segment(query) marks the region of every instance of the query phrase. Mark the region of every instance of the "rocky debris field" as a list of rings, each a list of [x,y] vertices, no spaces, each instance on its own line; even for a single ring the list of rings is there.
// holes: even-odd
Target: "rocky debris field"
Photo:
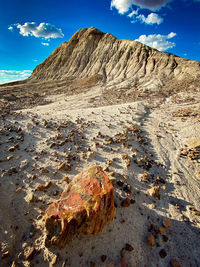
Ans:
[[[186,94],[179,94],[175,97],[170,97],[162,101],[149,102],[145,101],[94,108],[90,95],[82,94],[66,98],[62,96],[51,97],[51,104],[44,105],[18,111],[4,110],[0,115],[0,248],[1,266],[150,266],[199,266],[200,230],[200,167],[199,163],[200,135],[199,98],[193,95],[191,102]],[[114,186],[114,203],[116,212],[112,221],[97,235],[85,235],[77,230],[64,248],[46,247],[45,242],[47,231],[45,224],[45,212],[51,204],[58,200],[77,174],[92,166],[100,166]]]

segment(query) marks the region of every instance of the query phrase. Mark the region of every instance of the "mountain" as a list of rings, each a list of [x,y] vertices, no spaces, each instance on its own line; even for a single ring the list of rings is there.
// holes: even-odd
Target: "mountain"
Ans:
[[[52,53],[47,59],[36,67],[28,80],[31,81],[61,81],[66,80],[74,82],[81,86],[85,84],[94,85],[98,83],[109,86],[114,85],[120,85],[129,88],[136,85],[151,88],[161,88],[166,82],[173,81],[179,82],[187,79],[190,82],[200,78],[200,62],[190,60],[179,57],[169,53],[164,53],[136,41],[124,39],[118,39],[111,34],[102,32],[93,27],[78,30],[68,42],[64,42],[56,49]]]

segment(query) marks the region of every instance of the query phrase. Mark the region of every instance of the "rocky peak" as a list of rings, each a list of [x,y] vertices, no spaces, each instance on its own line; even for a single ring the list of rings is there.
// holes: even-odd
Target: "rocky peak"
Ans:
[[[68,42],[63,43],[43,62],[34,69],[29,81],[54,81],[72,80],[78,81],[84,79],[89,79],[98,76],[98,82],[109,86],[119,84],[130,87],[134,85],[139,80],[141,84],[145,84],[152,80],[157,85],[161,86],[164,81],[171,79],[179,81],[185,79],[196,79],[200,72],[200,63],[198,62],[181,58],[169,53],[163,53],[138,42],[125,39],[118,39],[111,34],[102,32],[93,27],[78,30],[71,38]]]

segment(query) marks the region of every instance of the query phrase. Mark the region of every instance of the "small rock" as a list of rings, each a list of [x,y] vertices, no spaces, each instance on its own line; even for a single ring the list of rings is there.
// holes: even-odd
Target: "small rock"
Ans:
[[[126,167],[130,167],[131,162],[129,158],[126,162]]]
[[[165,180],[159,176],[158,175],[156,179],[158,183],[159,182],[165,184]]]
[[[52,266],[56,266],[55,265],[58,259],[58,256],[56,255],[55,254],[50,264],[50,267]]]
[[[149,177],[148,173],[146,172],[145,171],[142,175],[142,178],[147,181],[148,181]]]
[[[103,170],[107,172],[109,171],[109,169],[107,165]]]
[[[11,267],[18,267],[20,265],[15,261],[13,261]]]
[[[16,193],[17,193],[21,192],[22,188],[20,187],[16,189]]]
[[[126,243],[125,248],[125,250],[129,251],[133,251],[133,248],[130,244]]]
[[[153,198],[158,198],[156,199],[160,200],[160,186],[154,186],[148,190],[149,195],[155,197]]]
[[[46,181],[44,188],[45,186],[45,189],[49,188],[52,184],[51,180],[50,182],[49,180],[47,183]]]
[[[94,151],[89,152],[87,154],[87,158],[89,158],[90,159],[95,157],[95,155]]]
[[[166,228],[162,226],[160,226],[159,230],[161,234],[166,234]]]
[[[26,160],[21,161],[20,165],[20,169],[24,169],[25,168],[28,166],[28,160],[24,159]]]
[[[13,157],[15,156],[11,155],[7,157],[7,161],[10,161],[12,158],[13,160]]]
[[[106,255],[102,255],[101,258],[102,262],[106,262],[104,261],[108,258],[107,257]]]
[[[32,203],[34,202],[35,198],[33,193],[32,192],[28,194],[25,199],[26,199],[27,202]]]
[[[61,163],[58,167],[58,170],[64,170],[66,167],[66,163],[65,162]]]
[[[11,146],[8,150],[9,152],[13,152],[17,149],[19,148],[19,144],[18,144],[14,146]]]
[[[155,245],[155,239],[154,235],[150,233],[149,235],[148,233],[147,240],[148,245],[154,247]]]
[[[159,253],[159,254],[161,258],[165,258],[167,255],[166,251],[163,249],[161,249]]]
[[[168,237],[165,235],[162,236],[164,242],[167,242],[168,241]]]
[[[37,190],[42,191],[46,188],[45,187],[43,184],[38,184],[37,186]]]
[[[162,222],[164,227],[167,229],[172,227],[172,220],[168,218],[165,217],[163,220],[163,222]]]
[[[112,163],[112,160],[107,160],[107,162],[105,162],[109,165],[112,165],[113,161]]]
[[[26,247],[24,251],[24,254],[25,260],[29,260],[29,261],[33,259],[33,258],[37,252],[36,248],[34,247]]]
[[[181,267],[181,265],[176,259],[173,259],[170,261],[171,267]]]
[[[125,184],[124,183],[123,180],[119,180],[118,182],[117,180],[117,185],[121,187]]]
[[[10,255],[9,251],[6,251],[2,253],[2,259],[4,259],[10,256]]]
[[[109,178],[112,184],[115,185],[117,183],[117,179],[114,177],[110,176]]]
[[[69,182],[70,178],[69,180],[69,177],[65,177],[64,176],[63,181],[68,182]]]
[[[126,198],[122,200],[121,205],[122,207],[126,207],[130,206],[131,202],[132,201],[128,198]]]
[[[116,174],[113,172],[109,172],[109,176],[113,176],[112,177]]]
[[[128,159],[128,154],[122,154],[121,157],[123,159]]]

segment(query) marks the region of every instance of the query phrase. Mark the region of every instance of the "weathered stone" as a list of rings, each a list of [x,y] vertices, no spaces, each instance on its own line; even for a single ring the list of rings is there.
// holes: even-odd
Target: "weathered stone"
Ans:
[[[163,220],[163,226],[168,229],[169,228],[171,228],[172,224],[172,220],[168,218],[165,217]]]
[[[155,247],[155,238],[153,234],[148,234],[147,239],[147,241],[148,245],[153,247],[154,245]]]
[[[113,186],[108,177],[102,170],[101,167],[94,166],[77,175],[62,194],[60,200],[57,201],[51,204],[46,211],[45,216],[45,224],[47,232],[45,244],[47,246],[56,245],[62,249],[75,233],[94,234],[101,232],[104,226],[113,219],[115,212],[113,190]]]
[[[35,198],[34,194],[32,192],[28,194],[27,195],[25,198],[27,202],[32,203],[34,202]]]
[[[125,248],[125,250],[129,251],[133,251],[133,248],[130,244],[126,243]]]
[[[176,259],[172,259],[170,262],[171,267],[181,267],[181,265]]]
[[[65,162],[61,163],[58,167],[58,170],[64,170],[66,167],[66,163]]]
[[[148,190],[149,195],[154,197],[155,198],[159,199],[160,201],[160,186],[154,186]]]
[[[131,202],[129,198],[126,198],[122,200],[121,205],[122,207],[126,207],[130,206]]]
[[[165,258],[167,255],[166,251],[163,249],[162,248],[159,252],[159,254],[161,258]]]
[[[25,260],[32,260],[35,255],[36,255],[37,251],[35,247],[26,247],[24,251],[24,254]]]

